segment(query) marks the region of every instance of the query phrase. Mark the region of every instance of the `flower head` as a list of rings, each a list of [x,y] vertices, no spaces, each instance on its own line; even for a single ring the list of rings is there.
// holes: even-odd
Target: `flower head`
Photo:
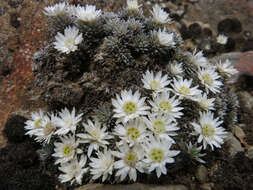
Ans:
[[[154,101],[152,101],[148,102],[152,105],[152,111],[157,115],[163,114],[165,115],[170,119],[174,121],[177,119],[175,118],[182,118],[180,117],[184,114],[181,112],[180,112],[183,108],[177,106],[181,103],[177,98],[176,100],[176,96],[173,96],[171,99],[169,91],[158,94],[158,96],[154,98]]]
[[[199,123],[194,123],[196,122],[191,123],[194,128],[196,136],[197,135],[199,135],[198,139],[198,143],[203,142],[204,149],[206,149],[207,145],[210,145],[212,150],[214,149],[214,147],[220,148],[222,146],[220,145],[224,143],[224,138],[226,138],[226,133],[224,128],[220,127],[219,127],[222,122],[223,121],[219,121],[218,122],[219,118],[214,118],[213,113],[212,114],[209,110],[208,112],[200,112],[200,116]]]
[[[87,133],[80,133],[76,135],[80,138],[80,143],[89,143],[88,153],[88,157],[90,157],[92,153],[93,149],[98,150],[99,147],[104,147],[105,149],[107,144],[108,146],[109,142],[107,140],[112,138],[112,136],[107,133],[106,130],[106,126],[102,126],[102,124],[97,120],[96,119],[94,123],[90,120],[88,120],[87,123],[83,123],[84,128]]]
[[[144,172],[143,167],[142,158],[143,160],[143,151],[141,147],[139,146],[129,147],[128,145],[124,144],[122,146],[118,146],[119,151],[113,151],[113,155],[120,159],[114,163],[114,168],[117,169],[115,176],[120,176],[120,181],[123,181],[128,175],[130,180],[136,181],[137,177],[137,170],[142,173]]]
[[[197,52],[197,49],[195,49],[193,53],[187,52],[188,57],[189,55],[190,62],[194,65],[199,68],[200,67],[206,67],[208,66],[208,62],[206,58],[203,56],[203,52],[201,51]]]
[[[174,78],[173,80],[173,84],[171,84],[173,88],[173,91],[180,97],[186,98],[188,99],[192,99],[197,96],[201,94],[201,90],[198,89],[198,86],[192,87],[192,79],[188,80],[187,79],[183,79],[183,77],[179,77],[179,79]]]
[[[135,119],[128,122],[123,125],[120,124],[115,127],[115,135],[120,136],[118,137],[122,140],[120,144],[124,141],[130,144],[130,146],[132,146],[141,142],[142,142],[146,135],[146,128],[145,124],[142,119],[138,119]]]
[[[127,10],[132,11],[138,11],[141,6],[142,5],[138,5],[138,0],[127,0]]]
[[[34,136],[35,134],[35,137],[38,133],[38,129],[42,128],[42,120],[44,119],[45,115],[43,111],[41,110],[38,111],[40,112],[35,112],[31,113],[32,120],[31,118],[31,120],[27,120],[25,123],[25,127],[24,128],[29,131],[25,133],[27,134],[26,135]]]
[[[232,66],[231,62],[227,59],[226,60],[223,64],[220,60],[219,63],[216,64],[216,67],[219,73],[228,77],[230,77],[235,74],[239,72]]]
[[[114,110],[113,111],[115,112],[114,116],[115,118],[119,118],[120,120],[121,121],[125,123],[131,119],[137,118],[138,117],[142,115],[146,115],[150,112],[146,111],[150,108],[147,106],[145,106],[145,99],[147,98],[140,98],[140,94],[139,91],[137,91],[133,94],[131,90],[129,91],[124,90],[122,91],[121,92],[121,98],[117,93],[116,95],[116,99],[112,99],[112,105],[114,106]]]
[[[76,15],[78,19],[84,22],[89,23],[96,21],[101,15],[101,10],[96,10],[96,6],[94,5],[87,5],[84,7],[80,6],[76,7]]]
[[[196,100],[198,104],[202,109],[206,111],[210,110],[214,110],[214,104],[215,98],[210,98],[209,100],[206,93],[205,93],[203,94],[202,94],[195,98],[195,102]]]
[[[171,18],[170,18],[168,13],[163,10],[160,6],[156,4],[153,8],[153,10],[151,11],[153,18],[154,22],[159,24],[163,24],[167,23],[171,21]]]
[[[155,137],[159,138],[163,138],[169,141],[171,141],[171,143],[175,143],[175,141],[170,137],[177,135],[175,131],[179,130],[176,123],[173,122],[164,115],[149,115],[149,117],[148,118],[144,118],[146,124],[148,128],[153,134]]]
[[[156,173],[158,178],[160,177],[162,173],[165,174],[167,174],[166,164],[169,163],[174,163],[175,161],[173,157],[179,154],[180,151],[170,150],[171,144],[172,146],[171,142],[164,139],[155,138],[151,136],[150,139],[150,141],[146,143],[145,147],[144,145],[145,155],[145,159],[142,161],[149,165],[148,169],[149,171],[150,172],[154,170],[156,170]]]
[[[182,63],[178,63],[172,62],[174,63],[169,64],[169,70],[172,75],[176,76],[181,75],[184,71],[183,66],[182,68]]]
[[[156,41],[157,41],[159,45],[169,47],[173,47],[177,44],[176,43],[174,39],[174,33],[168,33],[165,28],[163,30],[159,29],[158,31],[153,31],[152,34],[155,40]]]
[[[70,135],[68,136],[59,137],[61,141],[62,142],[55,142],[54,145],[55,146],[54,151],[55,152],[52,156],[57,158],[55,164],[61,163],[65,163],[72,160],[75,157],[76,153],[82,153],[82,150],[77,148],[79,144],[75,139],[75,137]]]
[[[203,85],[204,85],[206,89],[212,91],[214,93],[220,92],[220,90],[219,90],[222,85],[222,82],[218,80],[220,77],[216,71],[212,68],[207,68],[209,69],[200,69],[198,73],[198,77]]]
[[[142,81],[144,85],[144,88],[155,91],[156,93],[159,92],[165,91],[167,90],[166,86],[171,82],[168,79],[168,75],[166,75],[162,76],[162,72],[161,71],[154,75],[153,71],[146,71],[145,75],[144,73],[143,76]]]
[[[59,112],[60,118],[56,118],[55,123],[56,123],[56,127],[58,128],[55,134],[60,135],[64,135],[71,131],[73,133],[75,132],[77,124],[82,120],[82,115],[84,114],[75,115],[75,109],[74,107],[71,113],[67,108],[63,109],[62,109],[60,113]]]
[[[72,160],[69,162],[62,164],[59,168],[59,170],[63,172],[65,174],[60,174],[59,177],[60,181],[63,183],[70,181],[72,185],[75,181],[76,182],[81,185],[82,181],[83,175],[88,172],[88,168],[84,168],[85,165],[87,160],[87,157],[82,155],[80,159],[80,161],[78,161],[76,157]]]
[[[58,32],[55,38],[57,40],[52,44],[54,44],[54,48],[63,53],[70,54],[68,53],[72,52],[76,51],[78,47],[77,45],[81,43],[83,39],[82,37],[82,33],[78,35],[79,31],[80,30],[75,27],[66,27],[64,31],[64,36],[63,34]]]
[[[111,175],[112,175],[113,170],[114,158],[110,151],[108,150],[104,150],[104,152],[99,151],[98,153],[97,151],[97,158],[93,157],[90,158],[91,161],[89,165],[90,165],[91,169],[90,170],[91,176],[92,174],[92,179],[95,180],[101,177],[102,175],[102,182],[103,182]]]
[[[224,45],[227,43],[228,39],[228,37],[222,34],[219,34],[217,38],[216,37],[217,43]]]
[[[58,3],[53,6],[48,6],[44,8],[44,13],[45,15],[54,17],[59,16],[66,14],[67,9],[68,5],[67,3],[63,2],[59,3]]]

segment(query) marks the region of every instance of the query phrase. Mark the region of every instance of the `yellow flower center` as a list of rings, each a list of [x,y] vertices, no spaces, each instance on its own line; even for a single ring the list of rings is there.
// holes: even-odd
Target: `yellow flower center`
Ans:
[[[93,129],[90,133],[92,137],[96,138],[94,139],[99,139],[100,137],[100,131],[96,129]]]
[[[63,150],[64,155],[68,156],[69,155],[72,153],[72,150],[70,146],[68,145],[66,145]]]
[[[202,109],[207,110],[208,110],[209,106],[209,102],[205,99],[204,99],[200,101],[199,104]]]
[[[150,82],[150,86],[152,90],[155,90],[159,88],[160,87],[160,83],[155,80],[153,80]]]
[[[206,84],[207,83],[208,85],[212,85],[214,81],[212,77],[209,73],[205,73],[204,75],[203,73],[203,78]]]
[[[127,115],[133,114],[137,111],[137,107],[136,104],[130,101],[128,102],[126,102],[123,107],[123,111],[127,114],[129,114]]]
[[[126,154],[124,160],[129,166],[134,167],[137,161],[138,161],[138,157],[136,153],[132,152],[130,152]]]
[[[172,110],[172,106],[170,102],[166,101],[162,101],[159,105],[160,109],[164,112],[170,112]]]
[[[212,137],[215,133],[216,132],[214,128],[210,125],[206,124],[202,129],[203,136],[208,137]]]
[[[134,127],[129,127],[127,130],[127,134],[125,134],[133,140],[135,140],[139,138],[140,134],[140,132],[138,128]]]
[[[44,134],[47,135],[51,134],[55,129],[55,128],[51,123],[47,123],[44,128]]]
[[[73,123],[71,119],[70,119],[65,122],[67,127],[71,127]]]
[[[183,85],[182,85],[179,90],[179,94],[180,93],[184,95],[189,95],[190,93],[190,89],[187,87]]]
[[[158,148],[153,148],[150,152],[149,157],[155,162],[159,163],[163,161],[164,159],[164,153],[162,149]]]
[[[160,120],[156,121],[153,123],[153,127],[154,131],[158,133],[159,134],[166,132],[165,131],[165,123],[162,121],[158,121]]]
[[[75,45],[75,39],[71,37],[66,39],[65,38],[64,44],[66,47],[70,49],[71,48]]]
[[[34,123],[34,127],[37,128],[41,126],[41,122],[42,120],[41,119],[37,119]]]

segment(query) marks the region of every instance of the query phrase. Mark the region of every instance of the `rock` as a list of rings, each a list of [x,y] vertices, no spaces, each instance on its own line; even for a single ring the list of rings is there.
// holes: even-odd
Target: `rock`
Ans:
[[[240,102],[240,106],[241,106],[243,110],[248,111],[252,111],[253,109],[253,97],[249,92],[245,91],[242,91],[238,93],[238,95]]]
[[[88,184],[80,187],[74,190],[187,190],[188,188],[183,185],[165,185],[161,186],[153,185],[149,185],[138,183],[134,183],[136,184],[124,185],[120,184],[116,185],[117,184],[112,185],[94,184]]]
[[[218,23],[218,32],[221,33],[240,33],[242,30],[242,25],[240,21],[236,18],[227,18]]]
[[[234,126],[236,127],[233,127],[232,131],[235,135],[236,137],[240,139],[244,139],[246,135],[245,134],[243,130],[241,130],[243,129],[238,126]]]
[[[205,166],[201,165],[199,165],[196,171],[195,175],[199,182],[201,183],[205,183],[207,180],[208,171]]]
[[[201,190],[213,190],[211,189],[215,186],[214,185],[213,183],[204,183],[206,184],[201,184],[200,187]]]
[[[253,146],[250,146],[247,151],[247,154],[246,154],[248,158],[252,159],[253,157]]]
[[[237,138],[230,132],[229,131],[226,139],[227,144],[229,148],[229,155],[232,159],[238,152],[243,152],[244,150],[244,149],[241,144],[239,140],[237,140]]]

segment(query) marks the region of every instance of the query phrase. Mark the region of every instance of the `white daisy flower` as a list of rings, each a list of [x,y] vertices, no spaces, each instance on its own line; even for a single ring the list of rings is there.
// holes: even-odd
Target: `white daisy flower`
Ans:
[[[103,182],[111,175],[112,175],[113,170],[114,158],[110,151],[106,150],[104,150],[104,152],[99,151],[98,153],[97,151],[97,158],[91,157],[90,159],[91,161],[89,165],[91,167],[90,172],[90,173],[92,176],[92,180],[95,180],[101,177],[102,175],[102,182]]]
[[[27,120],[25,123],[25,127],[24,128],[29,131],[24,134],[31,136],[36,136],[38,133],[38,129],[42,128],[42,120],[44,119],[45,115],[43,111],[41,110],[38,111],[40,112],[35,112],[31,113],[32,120],[31,118],[31,120]]]
[[[226,60],[223,64],[220,60],[219,63],[216,64],[216,69],[217,67],[218,72],[228,77],[230,77],[235,74],[239,72],[232,66],[231,62],[227,59]]]
[[[124,146],[118,146],[119,151],[112,151],[113,155],[120,159],[114,163],[114,168],[118,170],[117,171],[115,175],[116,177],[118,176],[120,177],[120,181],[124,181],[128,175],[129,177],[129,179],[135,182],[137,178],[137,171],[144,173],[142,160],[144,155],[143,152],[142,148],[139,146],[130,147],[125,144],[122,145]]]
[[[94,5],[87,5],[84,7],[80,6],[76,7],[76,15],[78,19],[84,22],[89,23],[96,21],[101,15],[101,10],[96,10],[96,6]]]
[[[149,115],[148,118],[144,118],[144,120],[149,130],[151,130],[155,137],[167,139],[166,140],[171,141],[171,143],[175,143],[175,141],[169,136],[173,136],[178,135],[174,132],[176,131],[180,129],[180,128],[177,127],[177,123],[173,122],[164,115]]]
[[[63,53],[69,54],[71,52],[77,51],[78,47],[77,45],[81,43],[83,39],[82,34],[82,33],[78,35],[79,31],[80,30],[75,27],[66,27],[64,31],[64,36],[63,34],[58,32],[56,36],[55,37],[56,41],[52,44],[54,44],[54,48]]]
[[[88,172],[88,168],[84,168],[85,164],[86,164],[87,158],[86,156],[82,155],[80,159],[80,161],[78,161],[76,157],[69,162],[62,164],[59,168],[59,170],[63,172],[65,174],[61,174],[60,173],[59,178],[62,184],[63,183],[70,181],[72,185],[75,181],[76,182],[81,185],[82,183],[82,179],[84,174]]]
[[[213,147],[221,148],[221,144],[223,144],[226,137],[226,133],[224,128],[218,126],[224,121],[219,121],[218,122],[219,118],[214,118],[214,116],[212,112],[208,111],[209,112],[200,112],[200,116],[199,123],[194,123],[196,122],[191,123],[194,128],[196,136],[197,135],[199,135],[198,139],[198,143],[201,143],[203,140],[203,145],[205,150],[208,144],[209,145],[210,145],[212,150],[215,148]]]
[[[227,43],[228,39],[228,37],[222,34],[219,34],[217,38],[216,37],[217,43],[224,45]]]
[[[56,127],[58,128],[55,134],[60,135],[64,135],[71,131],[73,133],[75,133],[76,128],[78,124],[82,119],[82,115],[84,114],[75,115],[75,109],[74,107],[71,113],[70,112],[67,108],[63,109],[62,109],[60,113],[59,112],[60,118],[56,118],[55,124],[56,122]]]
[[[131,90],[129,91],[124,90],[122,91],[121,92],[121,98],[117,93],[116,95],[116,99],[112,99],[112,104],[114,107],[113,111],[115,112],[114,116],[115,118],[119,118],[119,120],[125,123],[131,119],[133,119],[143,115],[147,115],[149,113],[147,110],[151,109],[147,106],[145,106],[145,99],[147,98],[140,98],[140,94],[139,91],[137,91],[133,94]]]
[[[145,90],[146,89],[155,91],[156,93],[159,92],[165,91],[167,90],[166,86],[171,82],[168,79],[168,75],[166,75],[162,76],[162,72],[161,71],[154,75],[153,71],[146,71],[146,73],[141,76],[143,76],[142,81],[144,85]]]
[[[55,146],[54,151],[55,152],[52,156],[57,158],[54,164],[65,163],[71,160],[75,157],[76,153],[82,153],[82,150],[78,148],[77,148],[79,144],[75,139],[75,138],[76,137],[68,135],[70,136],[65,136],[61,137],[60,135],[59,139],[60,137],[61,142],[55,142],[54,145]]]
[[[187,148],[187,152],[191,157],[193,159],[201,163],[206,163],[203,159],[199,158],[204,156],[207,154],[203,153],[200,153],[202,149],[202,146],[197,147],[197,146],[195,143],[193,146],[191,142],[188,143],[190,144],[186,144]]]
[[[201,94],[201,90],[198,89],[198,86],[192,87],[192,79],[188,80],[187,79],[183,79],[183,77],[178,77],[178,79],[174,78],[173,79],[173,84],[170,85],[173,87],[173,92],[177,94],[181,98],[183,98],[192,99]]]
[[[141,6],[142,5],[138,5],[138,0],[127,0],[127,10],[132,11],[138,11]]]
[[[143,140],[146,136],[146,128],[145,124],[142,119],[138,119],[140,118],[136,119],[135,119],[128,122],[123,125],[119,124],[115,127],[114,132],[114,134],[120,138],[121,140],[120,144],[122,144],[124,141],[130,144],[130,146],[134,146],[132,145],[137,144],[143,141]]]
[[[83,123],[84,128],[85,126],[85,131],[88,133],[80,133],[76,135],[77,137],[81,138],[80,141],[80,143],[89,143],[88,153],[88,157],[90,157],[93,151],[94,150],[98,150],[99,147],[107,148],[105,147],[110,143],[106,140],[114,138],[106,132],[106,128],[107,128],[104,124],[102,127],[102,124],[97,120],[96,119],[94,123],[90,120],[88,120],[87,123]]]
[[[166,175],[167,173],[166,164],[169,163],[174,163],[176,159],[172,158],[180,153],[180,151],[169,150],[172,144],[171,142],[164,139],[155,138],[151,136],[150,138],[150,142],[147,142],[145,146],[144,145],[145,155],[145,159],[142,161],[149,165],[148,169],[149,171],[147,172],[153,172],[151,171],[156,170],[156,173],[158,178],[160,177],[162,173]]]
[[[155,115],[163,114],[165,115],[170,119],[174,121],[176,121],[176,118],[182,118],[180,117],[184,114],[181,112],[180,112],[183,108],[184,107],[179,107],[177,106],[181,103],[177,98],[176,100],[176,96],[170,98],[170,92],[169,91],[158,94],[158,96],[154,98],[154,101],[149,101],[149,102],[152,106],[152,111],[153,111]]]
[[[218,80],[220,77],[216,71],[212,68],[207,68],[209,69],[200,69],[198,73],[198,77],[203,85],[204,85],[207,91],[209,90],[213,92],[214,93],[220,92],[219,88],[223,85],[221,81]]]
[[[169,70],[172,75],[176,76],[181,75],[184,71],[183,66],[182,68],[182,63],[178,63],[172,62],[174,63],[170,63],[168,67],[169,67]]]
[[[206,111],[211,110],[215,110],[214,105],[215,98],[210,98],[209,100],[206,93],[205,93],[203,94],[202,94],[195,99],[200,107]]]
[[[47,144],[50,142],[52,136],[53,136],[56,129],[56,123],[57,117],[53,114],[51,114],[50,117],[46,115],[46,116],[43,117],[41,124],[41,128],[38,129],[35,140],[39,142],[43,142]]]
[[[154,22],[160,24],[165,24],[171,21],[171,18],[170,18],[168,13],[163,10],[160,6],[156,4],[157,5],[153,6],[153,11],[152,9],[151,13],[153,17]]]
[[[49,6],[45,7],[43,12],[45,15],[54,17],[63,15],[65,14],[67,10],[68,4],[64,2],[60,2],[62,3],[58,3],[53,6]]]
[[[203,52],[201,51],[199,51],[198,53],[196,48],[193,53],[188,52],[185,54],[189,56],[189,58],[190,62],[194,65],[199,68],[200,67],[206,67],[208,66],[208,62],[206,58],[203,56]]]
[[[152,34],[154,39],[159,45],[169,47],[175,47],[176,43],[174,39],[174,33],[168,33],[165,28],[163,30],[159,29],[158,31],[152,31]]]

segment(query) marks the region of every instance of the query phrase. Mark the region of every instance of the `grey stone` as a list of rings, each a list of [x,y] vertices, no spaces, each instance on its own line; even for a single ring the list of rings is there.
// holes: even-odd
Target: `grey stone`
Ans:
[[[199,165],[197,169],[195,174],[197,179],[198,179],[199,182],[203,183],[207,182],[207,179],[208,171],[205,166],[201,165]]]
[[[252,111],[253,109],[253,97],[249,92],[245,91],[242,91],[238,93],[239,101],[240,99],[240,104],[243,110],[250,111]]]
[[[162,186],[152,185],[148,185],[139,183],[135,183],[133,184],[126,185],[118,184],[111,185],[95,184],[88,184],[80,187],[74,190],[187,190],[188,188],[183,185],[166,185]]]
[[[237,138],[230,132],[229,131],[226,139],[226,140],[229,147],[229,156],[233,158],[238,152],[243,152],[244,150],[244,149],[241,144],[239,140],[237,140]]]

